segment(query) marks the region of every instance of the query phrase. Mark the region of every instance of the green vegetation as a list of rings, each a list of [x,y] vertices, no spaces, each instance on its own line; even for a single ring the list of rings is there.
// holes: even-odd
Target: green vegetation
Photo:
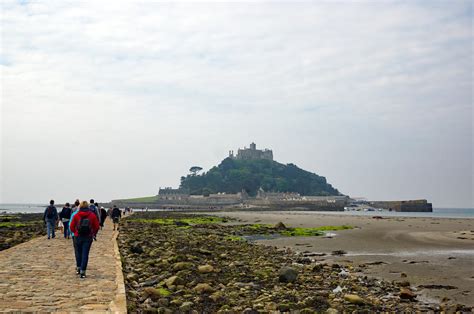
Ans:
[[[134,219],[135,221],[149,223],[154,223],[164,225],[175,225],[181,223],[190,225],[207,224],[211,224],[222,223],[228,220],[220,217],[202,216],[198,217],[182,218],[172,218],[150,219]]]
[[[281,235],[286,236],[319,236],[323,235],[325,231],[336,231],[340,230],[353,229],[353,227],[345,225],[341,225],[343,226],[326,226],[311,228],[299,228],[301,227],[293,228],[287,228],[286,230],[280,231],[279,232]]]
[[[227,240],[232,241],[244,241],[245,239],[239,236],[227,236],[223,239]]]
[[[133,198],[127,199],[122,199],[118,201],[124,201],[134,203],[154,203],[158,200],[157,196],[150,196],[148,197]]]
[[[180,189],[187,190],[194,195],[208,195],[211,193],[223,192],[228,193],[237,193],[244,190],[251,196],[255,196],[260,187],[266,191],[283,192],[296,192],[302,195],[324,196],[335,195],[340,195],[339,191],[326,182],[325,178],[316,174],[303,170],[292,164],[285,165],[274,161],[266,160],[238,160],[226,158],[219,165],[200,175],[196,172],[181,178]]]
[[[162,287],[161,287],[157,289],[159,294],[164,297],[168,296],[172,293],[170,291]]]
[[[28,222],[0,222],[0,228],[19,228],[24,227],[30,225],[34,225],[40,223],[42,223],[42,221],[32,221]]]

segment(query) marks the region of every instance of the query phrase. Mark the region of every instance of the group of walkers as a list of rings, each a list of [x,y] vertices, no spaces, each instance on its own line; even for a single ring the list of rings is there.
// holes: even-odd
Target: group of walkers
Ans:
[[[121,216],[121,210],[115,206],[107,211],[102,207],[99,208],[98,204],[92,198],[89,202],[76,200],[72,207],[67,202],[59,214],[54,204],[54,200],[51,200],[49,206],[45,210],[43,218],[47,227],[47,239],[55,238],[55,228],[58,223],[63,225],[64,231],[64,239],[72,237],[74,250],[76,261],[76,273],[82,278],[86,278],[86,272],[89,256],[90,249],[93,241],[97,239],[97,234],[104,226],[105,221],[108,215],[111,217],[114,225],[114,231],[117,227]]]

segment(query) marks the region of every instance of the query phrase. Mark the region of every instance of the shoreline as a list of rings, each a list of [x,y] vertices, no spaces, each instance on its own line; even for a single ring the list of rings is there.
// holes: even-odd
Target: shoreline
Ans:
[[[361,274],[391,281],[406,280],[426,298],[441,301],[445,299],[474,307],[474,275],[472,271],[474,255],[474,220],[470,219],[427,217],[384,217],[380,219],[369,216],[342,215],[308,212],[266,212],[207,212],[206,214],[231,217],[240,220],[240,223],[252,223],[275,224],[280,221],[290,227],[316,227],[326,225],[352,225],[355,229],[331,232],[333,236],[307,237],[283,237],[255,241],[255,243],[284,248],[289,248],[306,255],[320,262],[336,263],[360,268]],[[347,253],[341,256],[330,255],[334,250],[341,250]]]

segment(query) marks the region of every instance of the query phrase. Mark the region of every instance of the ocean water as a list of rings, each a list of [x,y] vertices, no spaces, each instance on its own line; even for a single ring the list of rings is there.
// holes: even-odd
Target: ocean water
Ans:
[[[344,215],[369,216],[373,216],[396,217],[422,217],[445,218],[474,218],[474,208],[433,208],[433,212],[404,212],[376,211],[367,211],[369,212],[361,211],[348,211],[337,213]]]
[[[433,212],[412,212],[414,213],[405,212],[373,211],[368,212],[360,211],[330,212],[320,212],[323,213],[341,215],[372,216],[399,217],[427,217],[450,218],[474,218],[474,208],[433,208]],[[48,204],[0,204],[0,213],[43,213]]]

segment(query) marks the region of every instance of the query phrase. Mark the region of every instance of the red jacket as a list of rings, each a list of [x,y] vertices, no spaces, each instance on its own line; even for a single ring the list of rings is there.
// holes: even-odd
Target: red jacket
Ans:
[[[80,222],[82,218],[87,218],[90,222],[91,232],[90,236],[95,236],[97,233],[99,229],[99,222],[97,217],[93,212],[88,209],[85,210],[81,209],[80,211],[75,214],[70,224],[70,228],[73,232],[76,238],[77,237],[79,236],[78,230]]]

